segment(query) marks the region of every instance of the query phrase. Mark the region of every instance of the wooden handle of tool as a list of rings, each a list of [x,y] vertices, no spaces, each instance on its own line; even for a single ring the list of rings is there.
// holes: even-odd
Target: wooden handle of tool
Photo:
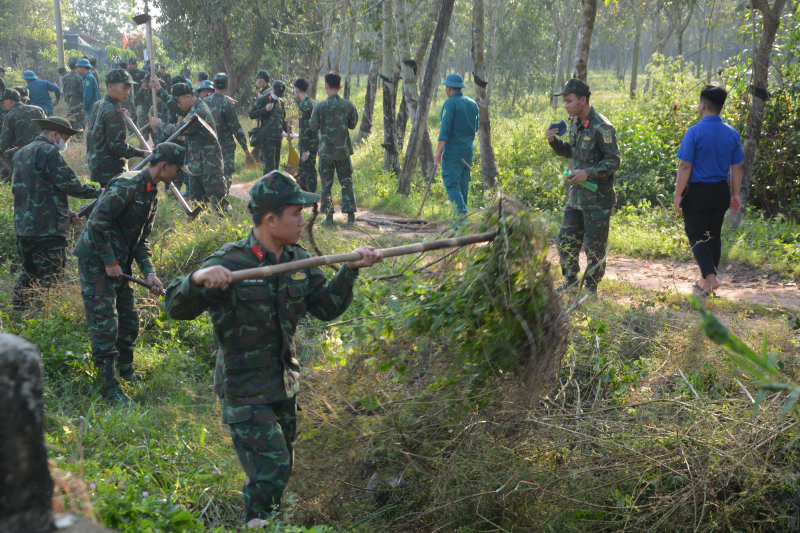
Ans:
[[[122,276],[125,280],[138,284],[149,289],[151,289],[156,286],[150,283],[135,277],[123,273]],[[162,288],[161,292],[162,296],[167,293]]]
[[[417,218],[420,218],[427,197],[429,193],[434,177],[435,177],[438,164],[435,164],[433,170],[429,179],[427,183],[426,188],[420,207],[418,211]]]
[[[151,148],[141,132],[131,118],[127,114],[123,113],[123,116],[129,127],[133,130],[134,134],[139,140],[148,150],[152,152],[152,148]]]
[[[152,23],[150,19],[146,23],[146,45],[148,50],[148,54],[150,62],[151,80],[151,91],[153,106],[153,116],[158,119],[158,113],[157,96],[159,84],[159,79],[156,75],[155,60],[156,60],[154,50],[152,30]]]
[[[362,257],[360,253],[353,252],[349,253],[321,256],[269,266],[248,269],[232,272],[233,281],[266,277],[282,273],[301,269],[360,260]],[[418,243],[379,250],[384,258],[392,257],[461,246],[494,240],[497,235],[496,231],[423,243]]]

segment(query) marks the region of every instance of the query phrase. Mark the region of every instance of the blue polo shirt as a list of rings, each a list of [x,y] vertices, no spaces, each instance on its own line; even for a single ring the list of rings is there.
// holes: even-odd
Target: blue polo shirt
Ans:
[[[86,112],[87,117],[95,102],[97,102],[100,98],[98,83],[96,78],[92,74],[91,70],[87,75],[83,76],[83,108]]]
[[[56,100],[61,100],[61,91],[58,86],[48,81],[41,79],[36,79],[27,84],[26,88],[28,88],[30,104],[40,107],[49,116],[54,113],[53,103],[49,92],[55,92]]]
[[[744,156],[741,146],[740,134],[732,127],[724,123],[720,116],[706,116],[693,126],[689,128],[683,139],[677,155],[679,159],[693,164],[690,176],[689,183],[710,183],[728,180],[730,167],[743,162]]]
[[[466,154],[472,154],[475,135],[478,129],[478,107],[474,100],[464,95],[462,91],[456,91],[444,102],[440,114],[441,125],[438,140],[446,142],[443,154],[443,160],[452,157],[461,158]]]

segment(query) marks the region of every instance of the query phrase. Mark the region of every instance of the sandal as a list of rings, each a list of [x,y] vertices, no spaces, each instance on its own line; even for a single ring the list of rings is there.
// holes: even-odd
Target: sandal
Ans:
[[[693,286],[693,288],[696,292],[695,296],[699,298],[708,298],[706,297],[715,298],[720,298],[712,289],[712,292],[707,292],[707,290],[703,290],[698,284],[696,280]]]

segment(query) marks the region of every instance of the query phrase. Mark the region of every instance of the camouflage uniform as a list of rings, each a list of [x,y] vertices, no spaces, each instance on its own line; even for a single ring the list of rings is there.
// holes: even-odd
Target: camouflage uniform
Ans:
[[[92,180],[103,185],[107,184],[113,177],[127,171],[127,159],[135,157],[144,157],[144,151],[127,143],[127,125],[122,112],[122,105],[107,94],[94,105],[87,120],[86,148],[88,164]]]
[[[107,276],[105,267],[119,263],[124,273],[130,275],[133,261],[137,262],[144,277],[155,273],[151,258],[151,251],[148,239],[157,210],[157,190],[153,184],[148,167],[140,171],[123,173],[108,183],[71,253],[79,259],[79,278],[95,364],[106,388],[118,386],[114,368],[116,359],[123,377],[133,376],[132,366],[135,343],[139,330],[139,318],[135,304],[134,290],[127,281],[117,281]]]
[[[64,99],[67,105],[67,116],[74,129],[82,129],[84,122],[84,116],[81,112],[83,107],[83,78],[77,70],[71,70],[63,78],[64,91],[63,89]]]
[[[595,290],[605,272],[605,260],[611,211],[616,201],[614,185],[614,174],[620,165],[620,155],[615,129],[607,119],[592,108],[583,123],[575,116],[571,122],[568,142],[557,139],[550,145],[557,155],[570,159],[570,170],[584,169],[587,173],[588,181],[598,186],[597,192],[593,192],[581,185],[567,185],[567,200],[558,237],[562,273],[568,284],[575,281],[580,271],[579,258],[581,247],[585,247],[588,264],[588,276],[585,282],[589,290]],[[570,80],[565,88],[570,93],[588,86],[573,83],[579,80]]]
[[[287,130],[285,118],[285,106],[282,99],[273,97],[268,86],[266,87],[249,112],[249,118],[259,120],[257,137],[260,144],[257,148],[258,155],[263,164],[263,176],[279,168],[282,137],[282,133]],[[272,102],[274,105],[271,111],[267,111],[265,106]]]
[[[13,147],[21,148],[33,141],[42,131],[31,120],[45,118],[45,113],[40,107],[15,103],[12,109],[8,111],[4,118],[2,132],[0,136],[0,154]],[[0,182],[7,182],[11,180],[12,168],[12,155],[5,155],[0,162]],[[5,90],[3,96],[14,100],[14,90]],[[20,97],[17,92],[16,101]]]
[[[18,248],[22,261],[22,270],[14,290],[14,306],[19,306],[26,300],[24,293],[37,286],[49,287],[51,283],[59,280],[63,272],[70,218],[67,196],[86,199],[99,197],[100,190],[92,186],[81,184],[77,177],[64,160],[57,146],[40,136],[14,154],[14,176],[12,190],[14,197],[14,225]]]
[[[222,94],[212,94],[205,100],[212,113],[216,126],[218,140],[221,147],[224,166],[224,173],[228,192],[232,183],[232,176],[235,169],[234,165],[237,140],[244,150],[248,150],[247,139],[240,123],[234,105]]]
[[[187,144],[187,166],[191,175],[191,191],[192,199],[202,202],[209,202],[219,209],[227,206],[227,189],[223,173],[222,154],[219,142],[199,123],[184,132]],[[198,98],[189,113],[195,113],[216,131],[216,124],[210,110],[204,101]],[[170,124],[160,121],[158,129],[161,135],[169,136],[179,129],[180,124]],[[187,94],[193,93],[191,87],[186,84],[176,84],[173,88],[173,95],[177,91],[188,90]],[[160,88],[159,97],[168,101],[168,107],[173,103],[177,108],[176,99],[168,99],[167,92]]]
[[[309,129],[314,134],[319,133],[319,172],[322,185],[322,195],[321,212],[326,214],[333,213],[332,190],[335,170],[342,189],[342,213],[356,213],[356,204],[352,182],[352,168],[350,157],[353,152],[348,131],[356,128],[358,121],[358,114],[355,106],[351,101],[344,99],[333,93],[326,100],[316,104],[309,122]]]
[[[267,518],[280,502],[293,467],[293,442],[296,432],[296,397],[300,371],[294,340],[298,322],[309,313],[321,320],[331,320],[341,315],[352,302],[354,285],[358,272],[344,265],[328,284],[321,268],[306,268],[269,277],[234,282],[227,290],[213,289],[192,285],[189,275],[175,279],[169,286],[164,301],[165,312],[173,319],[191,320],[208,310],[219,340],[213,388],[222,403],[223,423],[229,424],[234,446],[248,479],[243,490],[247,521],[256,518]],[[245,240],[226,244],[204,261],[202,268],[219,264],[233,271],[300,260],[310,256],[300,245],[285,245],[280,260],[261,246],[251,230]],[[286,173],[278,171],[262,179],[251,189],[250,212],[260,214],[285,203],[314,203],[319,196],[302,192]]]
[[[319,140],[318,134],[310,129],[310,121],[316,102],[307,96],[298,106],[299,118],[299,147],[301,159],[299,165],[299,177],[306,185],[310,191],[316,192],[317,188],[317,174],[316,163]],[[309,152],[309,158],[305,161],[301,160],[304,152]]]

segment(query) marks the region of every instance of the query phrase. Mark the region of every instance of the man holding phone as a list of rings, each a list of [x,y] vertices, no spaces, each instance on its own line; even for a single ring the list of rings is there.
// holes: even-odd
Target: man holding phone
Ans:
[[[558,237],[560,261],[564,283],[561,289],[566,290],[576,285],[580,271],[579,256],[581,248],[585,248],[588,264],[585,286],[589,293],[596,293],[597,287],[605,272],[605,260],[611,211],[616,201],[614,185],[614,174],[621,164],[619,148],[614,127],[606,118],[595,111],[589,102],[591,91],[586,83],[578,79],[571,79],[556,96],[563,96],[564,107],[571,119],[568,142],[557,139],[559,128],[550,128],[544,133],[556,155],[570,159],[570,172],[568,176],[567,201]]]

